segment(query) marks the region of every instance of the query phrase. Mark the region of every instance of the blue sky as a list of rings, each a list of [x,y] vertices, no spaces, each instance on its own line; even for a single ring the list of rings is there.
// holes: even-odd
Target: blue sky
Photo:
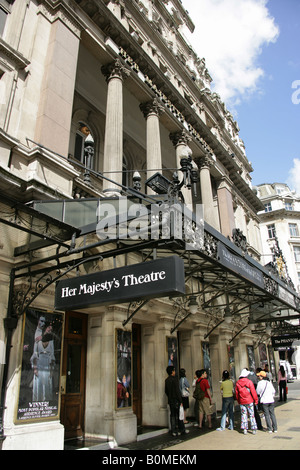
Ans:
[[[287,183],[300,194],[300,0],[182,0],[183,5],[188,11],[195,25],[195,32],[191,35],[185,34],[199,57],[205,57],[208,69],[213,79],[212,90],[219,93],[227,108],[237,121],[240,129],[240,137],[245,143],[247,157],[254,169],[252,175],[252,185],[279,182]]]

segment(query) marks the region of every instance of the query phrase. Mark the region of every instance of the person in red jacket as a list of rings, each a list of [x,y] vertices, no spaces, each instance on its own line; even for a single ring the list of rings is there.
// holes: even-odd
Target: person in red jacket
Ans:
[[[235,390],[236,394],[236,399],[240,406],[241,414],[241,429],[243,429],[244,434],[247,434],[248,428],[248,413],[249,415],[252,433],[256,435],[257,425],[254,414],[254,406],[258,404],[258,397],[254,386],[252,381],[247,378],[249,371],[246,369],[242,369],[239,379],[236,384]]]

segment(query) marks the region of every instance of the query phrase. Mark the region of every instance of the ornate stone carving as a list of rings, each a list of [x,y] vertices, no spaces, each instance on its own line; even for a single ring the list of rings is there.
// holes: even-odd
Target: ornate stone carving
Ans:
[[[197,165],[200,170],[204,168],[210,169],[212,167],[212,163],[211,159],[207,156],[203,157],[200,157],[194,158],[194,162],[195,161]]]
[[[120,59],[117,59],[113,62],[105,65],[101,67],[101,70],[106,79],[107,82],[112,79],[115,78],[119,78],[122,80],[126,79],[130,74],[130,72],[122,63]]]
[[[170,133],[169,137],[175,147],[178,145],[182,144],[187,145],[191,140],[191,136],[183,129],[181,130],[176,132]]]
[[[141,103],[140,106],[140,108],[143,113],[145,118],[147,118],[150,114],[154,114],[158,116],[159,116],[165,112],[165,110],[164,108],[156,98],[155,98],[151,101],[149,101],[145,103]]]

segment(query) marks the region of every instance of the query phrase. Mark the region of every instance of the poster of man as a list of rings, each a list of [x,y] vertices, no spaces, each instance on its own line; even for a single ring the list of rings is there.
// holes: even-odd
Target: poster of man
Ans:
[[[178,345],[177,338],[175,337],[167,337],[167,347],[168,361],[167,365],[170,366],[174,366],[176,375],[178,376],[179,372],[178,367]]]
[[[23,340],[23,348],[22,365],[17,416],[17,420],[29,420],[36,419],[53,418],[58,416],[59,392],[60,367],[61,363],[61,346],[62,338],[63,318],[62,314],[51,314],[31,309],[27,311],[24,323]]]
[[[130,407],[131,405],[131,359],[132,361],[131,352],[131,332],[126,331],[118,329],[116,332],[117,354],[117,408]]]
[[[247,345],[248,364],[249,370],[253,372],[255,372],[256,368],[255,361],[254,347],[251,345]]]

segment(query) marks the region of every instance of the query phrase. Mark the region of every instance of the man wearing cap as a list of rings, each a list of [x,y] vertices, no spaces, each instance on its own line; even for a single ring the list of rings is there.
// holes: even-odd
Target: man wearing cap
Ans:
[[[249,372],[247,369],[243,369],[236,384],[236,389],[235,387],[236,394],[236,398],[240,406],[241,414],[241,429],[243,429],[244,434],[247,434],[248,428],[248,414],[249,414],[252,432],[252,434],[256,434],[257,426],[254,414],[254,405],[258,405],[258,399],[256,391],[252,381],[248,379]]]
[[[256,391],[259,396],[260,403],[261,403],[266,422],[269,433],[277,432],[277,421],[275,415],[274,406],[274,402],[275,390],[272,384],[267,377],[267,373],[265,371],[261,371],[257,373],[259,380]]]

